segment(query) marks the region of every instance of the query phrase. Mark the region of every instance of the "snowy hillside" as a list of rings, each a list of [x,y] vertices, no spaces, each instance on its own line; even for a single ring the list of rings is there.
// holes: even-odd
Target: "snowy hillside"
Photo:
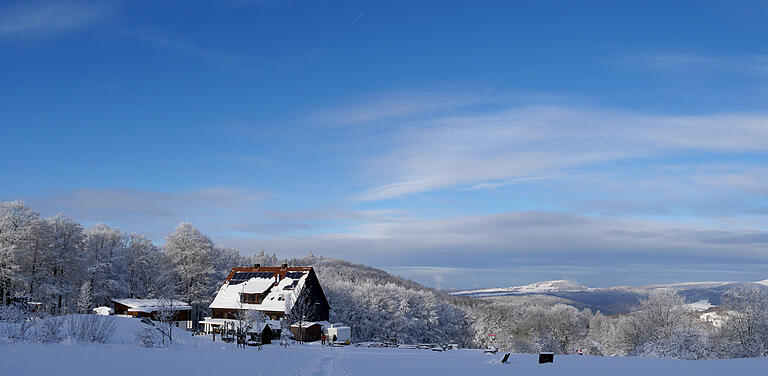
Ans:
[[[118,333],[108,345],[70,343],[42,345],[38,344],[8,344],[0,346],[0,362],[5,375],[82,375],[105,374],[116,376],[154,375],[165,374],[192,376],[207,376],[220,374],[277,375],[355,375],[378,376],[425,374],[465,376],[469,374],[498,375],[522,374],[527,375],[566,375],[570,376],[619,374],[626,375],[676,375],[693,374],[700,376],[729,374],[746,375],[761,375],[768,366],[768,358],[689,361],[626,357],[556,356],[553,364],[538,365],[536,354],[512,354],[507,365],[499,363],[504,354],[486,355],[480,350],[451,350],[443,352],[415,349],[339,347],[324,347],[312,344],[306,345],[294,344],[285,349],[277,345],[265,345],[262,352],[252,348],[239,349],[233,344],[214,342],[208,337],[179,333],[179,344],[170,349],[164,348],[147,349],[138,347],[131,342],[132,335],[142,324],[133,319],[121,319]]]

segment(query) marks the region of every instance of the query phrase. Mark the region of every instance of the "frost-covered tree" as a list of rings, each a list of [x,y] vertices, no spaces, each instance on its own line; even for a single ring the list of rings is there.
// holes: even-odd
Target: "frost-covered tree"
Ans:
[[[32,231],[33,226],[39,219],[39,215],[26,206],[23,202],[20,201],[0,202],[0,291],[3,297],[3,305],[6,301],[5,296],[14,294],[15,290],[20,287],[21,281],[18,272],[20,268],[19,262],[20,254],[28,250],[34,238]]]
[[[267,255],[262,248],[257,254],[253,256],[251,264],[259,264],[263,266],[275,266],[279,265],[279,261],[275,253],[271,255]]]
[[[582,317],[577,309],[571,306],[563,304],[557,304],[548,310],[545,317],[545,321],[554,344],[558,345],[558,349],[552,349],[560,353],[568,353],[576,337],[583,331],[586,326]]]
[[[22,282],[24,293],[31,299],[42,302],[48,302],[50,297],[50,291],[56,287],[53,284],[50,266],[48,262],[52,256],[53,228],[47,220],[41,219],[35,219],[31,224],[29,231],[30,238],[25,242],[26,246],[18,250],[17,254],[18,272],[19,280]]]
[[[166,255],[170,263],[179,298],[193,307],[194,321],[198,321],[204,308],[210,301],[214,286],[212,279],[215,271],[213,266],[214,258],[214,245],[210,238],[203,234],[189,223],[184,222],[178,225],[173,233],[166,238]]]
[[[232,268],[247,266],[251,264],[250,260],[246,257],[242,256],[236,249],[229,247],[214,246],[212,256],[214,264],[214,271],[216,280],[220,281],[224,280]]]
[[[126,278],[127,274],[125,265],[126,257],[126,250],[123,233],[118,229],[99,223],[86,230],[85,249],[87,271],[92,286],[94,304],[103,305],[109,304],[110,300],[117,297],[127,296],[129,288]]]
[[[16,276],[17,267],[14,260],[14,253],[12,247],[0,245],[0,306],[5,306],[8,302],[8,298],[12,290],[13,281]]]
[[[469,344],[472,338],[466,315],[463,310],[452,303],[450,296],[418,285],[413,282],[394,277],[375,269],[337,261],[328,261],[315,264],[319,280],[332,308],[330,312],[330,321],[350,323],[353,337],[356,341],[384,340],[395,338],[400,343],[432,342]],[[299,321],[301,313],[297,310],[292,312],[295,323]]]
[[[722,329],[726,336],[735,342],[737,346],[737,351],[733,356],[742,357],[764,356],[768,354],[768,294],[765,290],[753,285],[746,285],[725,291],[722,298],[722,306],[730,311],[729,316]]]
[[[161,276],[157,274],[164,269],[160,267],[161,259],[161,255],[159,249],[144,235],[133,233],[126,236],[125,263],[127,269],[126,282],[128,286],[129,296],[143,298],[153,295],[153,287]]]
[[[592,315],[589,320],[588,333],[584,340],[579,347],[582,348],[587,355],[609,355],[613,354],[616,346],[616,332],[614,320],[609,319],[599,311]]]
[[[660,343],[669,339],[681,332],[690,330],[694,320],[689,316],[685,306],[685,300],[675,292],[666,290],[659,290],[651,293],[647,299],[641,300],[635,311],[619,320],[617,328],[622,346],[622,353],[637,353],[646,343],[653,342]]]
[[[92,289],[90,280],[86,280],[81,286],[79,290],[79,294],[76,301],[77,311],[80,313],[89,313],[93,305],[92,300]]]
[[[87,277],[84,252],[85,240],[85,234],[82,226],[70,218],[60,214],[47,220],[51,228],[51,252],[45,262],[47,266],[50,281],[48,294],[53,301],[53,312],[62,313],[75,309],[71,301],[76,295],[76,290]]]

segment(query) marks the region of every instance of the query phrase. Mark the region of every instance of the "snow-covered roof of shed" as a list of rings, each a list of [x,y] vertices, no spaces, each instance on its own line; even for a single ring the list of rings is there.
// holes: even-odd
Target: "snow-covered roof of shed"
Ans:
[[[315,325],[318,325],[324,328],[326,327],[330,327],[331,326],[330,322],[326,321],[319,321],[315,322],[311,321],[305,321],[299,325],[299,323],[295,323],[290,326],[293,327],[300,327],[305,328],[305,329]]]
[[[174,310],[191,310],[191,306],[179,300],[149,299],[112,299],[113,302],[127,306],[129,311],[142,312],[151,312],[156,311],[162,308],[166,308]]]

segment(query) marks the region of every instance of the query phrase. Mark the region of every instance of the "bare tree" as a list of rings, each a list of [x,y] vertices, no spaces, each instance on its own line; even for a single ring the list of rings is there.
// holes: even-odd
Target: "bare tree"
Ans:
[[[157,326],[158,330],[163,334],[163,345],[166,337],[168,340],[168,346],[173,345],[173,327],[175,324],[175,320],[178,310],[178,306],[173,298],[166,297],[158,298],[158,304],[155,316],[155,320],[162,324]]]

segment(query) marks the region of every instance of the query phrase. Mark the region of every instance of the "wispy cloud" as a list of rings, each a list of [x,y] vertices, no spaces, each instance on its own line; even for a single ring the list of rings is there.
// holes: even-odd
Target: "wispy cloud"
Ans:
[[[43,197],[33,197],[28,199],[29,204],[47,216],[62,212],[78,220],[88,222],[107,222],[126,226],[126,230],[137,231],[144,230],[149,232],[157,240],[163,239],[165,232],[179,222],[193,220],[231,220],[230,216],[238,214],[245,210],[252,209],[253,205],[265,199],[269,195],[263,192],[256,192],[237,187],[208,187],[184,192],[166,192],[119,188],[85,188],[62,192]]]
[[[768,73],[768,55],[752,55],[733,57],[712,56],[685,54],[650,54],[630,56],[622,61],[647,68],[657,70],[683,71],[690,72],[725,71],[733,71],[754,74],[764,74]]]
[[[0,8],[0,36],[41,36],[48,35],[76,30],[91,24],[108,16],[112,9],[110,1],[95,1],[91,2],[81,1],[30,1],[6,6]]]
[[[367,161],[365,167],[370,179],[384,182],[358,194],[357,199],[365,201],[381,200],[409,194],[448,188],[489,188],[526,179],[545,179],[574,173],[572,169],[582,169],[598,164],[633,159],[654,159],[667,153],[685,152],[736,153],[768,151],[768,114],[717,114],[694,116],[649,115],[632,112],[600,108],[558,106],[524,106],[495,111],[426,119],[392,133],[386,152]]]
[[[425,117],[454,112],[461,112],[479,106],[494,106],[513,101],[517,103],[525,103],[545,101],[552,102],[561,99],[555,96],[535,94],[520,95],[510,94],[502,96],[479,93],[458,93],[449,91],[409,90],[391,92],[375,95],[362,96],[353,99],[345,104],[330,106],[315,112],[304,119],[311,123],[334,126],[344,126],[368,124],[386,120],[422,119]]]
[[[201,46],[184,39],[174,36],[169,33],[161,32],[154,30],[133,30],[126,33],[128,36],[139,39],[165,49],[175,51],[202,59],[224,68],[240,72],[253,72],[258,64],[255,62],[246,60],[229,53]]]
[[[755,193],[763,196],[768,197],[768,168],[757,167],[743,168],[736,167],[733,171],[722,171],[718,173],[713,173],[697,175],[693,178],[704,184],[715,187],[733,189]]]
[[[741,263],[768,263],[768,256],[764,251],[768,243],[768,231],[746,227],[727,229],[717,226],[675,224],[660,221],[620,219],[541,211],[527,211],[496,214],[455,216],[450,218],[403,218],[399,221],[361,225],[349,232],[252,239],[227,239],[243,249],[269,249],[298,254],[311,250],[333,257],[344,257],[375,265],[410,266],[428,265],[438,268],[470,267],[475,268],[487,267],[490,259],[497,267],[517,265],[517,260],[528,260],[524,265],[547,264],[552,260],[559,260],[560,264],[574,266],[585,264],[609,265],[611,260],[657,262],[656,268],[665,263],[681,266],[713,261]]]

